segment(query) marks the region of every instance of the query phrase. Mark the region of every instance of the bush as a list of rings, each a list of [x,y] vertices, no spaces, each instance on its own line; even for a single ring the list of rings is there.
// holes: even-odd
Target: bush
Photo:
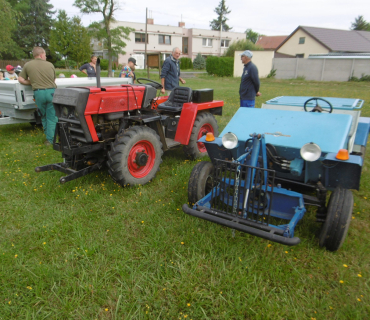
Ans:
[[[190,58],[183,57],[179,59],[180,65],[180,69],[182,70],[189,69],[193,69],[193,64],[191,58]]]
[[[269,75],[268,73],[267,78],[275,78],[277,69],[271,69]]]
[[[226,76],[233,76],[234,57],[221,57],[209,56],[206,61],[206,70],[208,74],[212,75],[216,75],[221,77]]]
[[[108,70],[108,68],[109,60],[107,59],[100,59],[100,66],[101,70]]]
[[[369,82],[370,80],[370,75],[368,75],[362,74],[361,78],[356,77],[354,76],[350,77],[348,81],[355,82],[360,82],[364,81]]]
[[[74,69],[77,68],[77,64],[76,61],[72,60],[58,60],[54,65],[55,68],[61,68],[63,69],[68,68],[66,69],[70,68]]]
[[[264,49],[260,47],[259,47],[249,40],[245,39],[243,39],[238,41],[237,41],[230,44],[229,48],[227,50],[224,54],[224,56],[229,57],[234,57],[235,51],[243,51],[247,50],[256,51],[260,51]]]
[[[206,67],[206,60],[203,56],[202,58],[201,52],[200,54],[199,52],[193,62],[193,69],[198,69],[196,70],[205,69]]]

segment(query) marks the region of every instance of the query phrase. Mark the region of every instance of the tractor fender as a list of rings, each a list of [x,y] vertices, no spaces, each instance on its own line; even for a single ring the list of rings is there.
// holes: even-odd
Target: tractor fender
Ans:
[[[176,133],[174,140],[184,145],[188,145],[193,127],[198,112],[203,112],[215,108],[221,108],[223,105],[223,101],[211,101],[213,102],[199,103],[194,103],[190,102],[188,103],[184,103],[182,109],[181,114]]]

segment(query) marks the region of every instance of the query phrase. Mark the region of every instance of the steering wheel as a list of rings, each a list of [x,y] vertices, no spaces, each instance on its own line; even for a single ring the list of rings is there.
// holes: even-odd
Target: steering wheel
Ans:
[[[328,101],[322,98],[316,97],[314,97],[309,99],[304,103],[304,108],[305,112],[320,112],[320,113],[324,111],[332,114],[333,108],[332,104]],[[316,105],[312,110],[308,111],[306,107],[309,102],[311,101],[314,100],[316,101]],[[324,101],[328,106],[329,104],[330,109],[329,111],[324,109],[318,104],[318,100]]]
[[[158,82],[154,81],[150,79],[144,78],[137,78],[137,82],[140,84],[146,84],[141,82],[140,83],[140,79],[142,81],[146,81],[150,83],[146,83],[151,86],[158,90],[162,89],[164,87]]]

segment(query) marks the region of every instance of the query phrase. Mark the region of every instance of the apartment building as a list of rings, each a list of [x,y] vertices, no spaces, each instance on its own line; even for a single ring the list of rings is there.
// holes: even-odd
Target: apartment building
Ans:
[[[148,38],[147,45],[148,61],[150,56],[154,56],[159,57],[163,60],[170,55],[174,47],[179,47],[182,52],[182,57],[190,57],[193,61],[199,52],[205,57],[212,55],[217,56],[222,55],[233,41],[237,41],[241,39],[245,39],[245,34],[236,32],[224,32],[202,29],[187,29],[184,22],[179,22],[177,26],[156,25],[150,17],[147,21],[147,28]],[[134,55],[144,55],[145,51],[145,23],[119,21],[112,24],[112,28],[120,26],[129,27],[135,30],[129,34],[130,40],[125,40],[127,45],[124,50],[126,51],[126,55],[119,55],[117,59],[119,64],[123,64],[127,63],[128,58]],[[101,43],[94,39],[93,46],[94,52],[106,57],[102,49]]]

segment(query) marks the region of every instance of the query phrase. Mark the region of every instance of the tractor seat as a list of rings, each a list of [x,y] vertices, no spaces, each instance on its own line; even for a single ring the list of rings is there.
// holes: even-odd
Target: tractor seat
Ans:
[[[172,91],[169,96],[167,101],[158,105],[157,109],[159,110],[173,112],[181,112],[184,103],[189,103],[192,99],[192,89],[188,87],[177,87],[172,90]]]

